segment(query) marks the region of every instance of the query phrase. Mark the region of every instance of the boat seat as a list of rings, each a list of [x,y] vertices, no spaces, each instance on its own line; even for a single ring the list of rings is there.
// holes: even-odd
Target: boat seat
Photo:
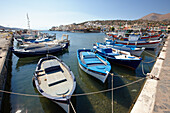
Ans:
[[[63,82],[67,81],[66,78],[62,72],[59,72],[55,73],[51,73],[46,76],[47,80],[48,86],[53,86]]]
[[[44,69],[55,66],[58,66],[60,64],[55,60],[49,60],[48,62],[44,62],[43,65],[43,67]]]
[[[37,77],[44,76],[46,74],[37,74]]]
[[[60,65],[56,66],[53,66],[45,69],[45,73],[47,74],[59,72],[59,71],[63,72],[63,71],[60,66]]]
[[[96,60],[92,61],[94,60],[91,61],[86,61],[85,59],[85,62],[87,65],[92,64],[96,64],[103,63],[99,60],[94,61]]]
[[[110,55],[113,56],[117,56],[121,54],[116,53],[106,53],[110,56]]]
[[[34,72],[36,73],[43,72],[43,70],[38,70],[36,71]]]
[[[48,87],[52,89],[50,91],[55,95],[63,95],[69,92],[69,88],[67,79],[66,78],[62,72],[56,72],[58,73],[53,73],[46,76],[47,80]]]
[[[49,88],[50,87],[54,85],[56,85],[63,82],[68,81],[66,79],[62,79],[62,80],[57,81],[53,83],[48,84]]]
[[[96,57],[95,53],[91,52],[83,52],[80,54],[82,54],[84,59],[85,59],[88,58],[86,59],[91,58],[96,58]]]

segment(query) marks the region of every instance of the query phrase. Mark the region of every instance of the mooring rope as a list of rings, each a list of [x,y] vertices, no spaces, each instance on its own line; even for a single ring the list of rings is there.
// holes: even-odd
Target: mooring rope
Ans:
[[[156,61],[156,59],[153,60],[148,62],[145,62],[142,60],[143,63],[151,63]]]
[[[17,95],[30,97],[43,97],[45,96],[39,95],[28,94],[20,93],[13,92],[2,90],[0,90],[0,92],[3,92],[4,93]]]
[[[74,94],[71,96],[85,96],[95,94],[106,92],[109,92],[110,91],[119,89],[133,84],[141,81],[145,79],[146,78],[142,78],[138,80],[132,82],[118,87],[105,90],[98,91],[94,92],[85,93],[81,94]]]
[[[102,93],[105,92],[109,92],[110,91],[119,89],[133,84],[141,81],[145,79],[146,78],[143,78],[139,79],[130,83],[124,85],[114,88],[103,90],[94,92],[84,93],[80,94],[79,92],[79,94],[67,95],[68,96],[76,97],[77,96],[85,96],[89,95]],[[0,90],[0,92],[3,92],[4,93],[17,95],[31,97],[40,97],[40,98],[45,96],[39,95],[28,94],[20,93],[12,92],[8,91]]]
[[[76,113],[76,110],[75,110],[73,105],[71,101],[70,100],[70,104],[74,112],[75,113]]]
[[[142,61],[142,71],[143,75],[147,76],[146,75],[148,74],[145,74],[144,69],[143,63],[144,64]]]
[[[154,57],[156,57],[156,56],[146,51],[143,51],[146,53]]]

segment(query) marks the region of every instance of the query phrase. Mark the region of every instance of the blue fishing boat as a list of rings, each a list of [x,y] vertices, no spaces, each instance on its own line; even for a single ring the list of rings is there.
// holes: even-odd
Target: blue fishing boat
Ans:
[[[99,55],[94,53],[93,52],[91,49],[78,49],[77,52],[77,57],[80,68],[87,73],[92,76],[100,80],[104,83],[108,76],[111,69],[111,66],[109,62],[105,59]]]
[[[104,57],[111,63],[113,63],[121,65],[128,67],[132,69],[136,69],[140,63],[142,59],[142,58],[134,56],[133,56],[128,52],[115,49],[111,48],[102,47],[96,46],[93,47],[95,52],[96,53]]]
[[[106,46],[107,47],[116,49],[126,51],[131,53],[131,55],[140,56],[143,52],[145,49],[144,47],[140,48],[137,48],[134,44],[134,46],[125,45],[121,44],[115,44],[114,41],[110,40],[106,40],[106,42],[104,44],[102,43],[97,42],[96,45],[99,46]]]

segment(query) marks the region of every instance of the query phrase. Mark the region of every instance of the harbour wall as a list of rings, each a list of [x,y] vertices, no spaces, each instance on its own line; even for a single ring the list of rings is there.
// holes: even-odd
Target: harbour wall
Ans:
[[[166,57],[166,51],[168,47],[168,42],[170,38],[170,36],[169,34],[163,46],[163,47],[160,52],[159,56],[158,56],[156,61],[151,71],[148,75],[148,78],[145,83],[142,90],[141,91],[141,92],[134,105],[131,111],[131,113],[153,113],[156,98],[157,90],[160,90],[157,87],[159,81],[163,82],[164,81],[159,80],[160,74],[162,70],[162,66],[164,61]]]
[[[12,38],[13,40],[12,34],[8,33],[0,33],[0,90],[4,90],[7,78],[8,70],[8,64],[10,60],[11,54],[11,52],[10,48],[12,45]],[[3,93],[1,91],[0,94],[0,113],[1,111],[2,101],[3,97]]]

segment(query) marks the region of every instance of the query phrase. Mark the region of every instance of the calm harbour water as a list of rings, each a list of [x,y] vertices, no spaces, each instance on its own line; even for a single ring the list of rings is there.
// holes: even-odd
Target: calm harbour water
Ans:
[[[57,53],[56,56],[63,60],[70,67],[74,74],[76,78],[77,84],[76,89],[74,93],[76,94],[81,93],[93,92],[112,88],[111,87],[111,77],[110,75],[104,84],[98,80],[92,77],[81,70],[78,65],[76,53],[78,48],[92,48],[95,41],[102,42],[104,41],[105,33],[71,33],[67,32],[47,31],[43,31],[51,34],[56,32],[57,38],[61,38],[62,34],[69,34],[70,44],[69,49],[61,53]],[[40,95],[37,90],[33,87],[32,82],[32,77],[36,67],[37,62],[42,56],[37,57],[19,58],[13,54],[12,57],[11,72],[9,72],[9,75],[6,89],[13,92],[24,93],[29,94]],[[5,94],[5,98],[4,107],[2,108],[4,113],[11,113],[9,112],[16,113],[14,112],[21,113],[64,113],[64,111],[56,104],[45,98],[34,97],[24,96]],[[86,96],[72,97],[72,102],[75,109],[77,113],[111,113],[112,108],[111,103],[111,92],[104,92],[106,93],[95,94]],[[142,81],[132,85],[115,90],[114,91],[114,113],[127,113],[137,97],[141,88],[143,85],[144,81]],[[112,64],[112,68],[111,72],[118,76],[114,76],[114,88],[137,80],[145,77],[142,73],[142,62],[135,71],[128,69],[124,67]],[[154,57],[144,52],[141,56],[145,62],[152,61]],[[155,62],[148,64],[144,64],[144,69],[145,73],[150,72],[154,63]],[[156,55],[158,52],[158,50],[152,51],[154,50],[146,50],[153,55]],[[16,46],[16,41],[14,41],[14,46]]]

